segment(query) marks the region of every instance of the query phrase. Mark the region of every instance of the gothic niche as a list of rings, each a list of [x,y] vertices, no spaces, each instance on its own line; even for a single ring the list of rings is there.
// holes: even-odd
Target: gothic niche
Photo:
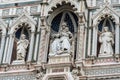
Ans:
[[[50,47],[49,54],[50,56],[53,55],[67,54],[71,54],[74,53],[75,49],[74,51],[75,47],[74,49],[75,46],[74,43],[76,38],[75,37],[76,34],[75,34],[77,30],[76,27],[77,29],[77,19],[76,15],[71,12],[67,11],[63,12],[59,14],[53,19],[51,28],[51,32]]]
[[[13,60],[11,61],[15,61],[12,63],[16,63],[14,62],[19,63],[19,61],[24,63],[26,61],[28,53],[29,44],[30,32],[29,27],[30,29],[29,24],[25,23],[23,23],[17,26],[20,28],[17,30],[16,30],[14,43],[12,57]]]
[[[106,57],[113,56],[114,55],[115,47],[115,38],[114,40],[115,36],[114,38],[115,34],[114,35],[115,31],[115,23],[113,18],[111,17],[113,16],[105,15],[105,17],[101,17],[102,20],[100,22],[98,26],[98,31],[99,29],[98,34],[98,46],[97,44],[98,48],[97,54],[98,53],[97,55],[100,57]]]

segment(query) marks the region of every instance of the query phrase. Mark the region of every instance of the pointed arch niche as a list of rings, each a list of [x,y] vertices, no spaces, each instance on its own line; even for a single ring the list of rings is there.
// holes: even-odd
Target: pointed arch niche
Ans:
[[[12,54],[11,62],[15,60],[17,60],[17,45],[18,47],[17,42],[21,39],[21,35],[24,34],[25,35],[25,39],[29,40],[27,41],[30,42],[31,34],[31,29],[29,23],[24,22],[18,25],[19,28],[15,30],[17,31],[14,33],[15,37],[14,42]],[[24,59],[26,62],[28,55],[28,51],[30,47],[27,47],[26,52],[25,59]],[[27,45],[27,44],[26,43],[26,45]],[[28,44],[28,46],[29,46],[29,45]]]
[[[119,21],[119,17],[115,17],[117,16],[113,14],[114,15],[108,14],[104,14],[102,15],[96,20],[96,19],[94,20],[93,21],[93,26],[92,33],[93,31],[92,36],[92,52],[91,50],[92,53],[91,54],[92,56],[101,57],[112,57],[114,55],[119,54],[119,23],[118,25]],[[100,43],[100,36],[103,32],[104,34],[104,28],[107,27],[108,27],[108,31],[111,32],[113,40],[113,44],[110,45],[112,45],[113,53],[112,55],[108,55],[107,53],[107,55],[103,55],[101,56],[100,51],[100,50],[102,43]],[[98,21],[96,23],[98,24],[95,24],[95,21]]]
[[[6,56],[6,59],[4,59],[4,63],[9,63],[9,65],[12,61],[16,60],[17,50],[16,51],[17,47],[17,42],[21,39],[21,35],[23,34],[25,35],[25,39],[28,40],[29,44],[26,51],[25,58],[24,60],[27,61],[32,61],[33,51],[35,35],[35,27],[36,23],[31,16],[28,15],[27,12],[24,11],[22,15],[15,21],[16,22],[11,25],[11,29],[9,35],[10,35],[8,45],[9,43],[8,48],[8,49],[6,53],[4,54],[8,54],[4,56]]]
[[[76,43],[75,45],[76,41],[76,37],[78,30],[78,17],[75,13],[75,11],[78,9],[74,8],[74,5],[70,5],[72,4],[70,2],[66,3],[67,2],[62,2],[62,4],[57,4],[56,6],[58,7],[52,7],[52,9],[53,10],[49,11],[49,16],[47,20],[48,24],[51,26],[50,31],[51,31],[50,34],[51,38],[50,39],[49,54],[51,51],[51,44],[53,41],[53,35],[55,34],[59,34],[62,28],[62,23],[63,25],[64,21],[69,29],[70,33],[72,33],[73,37],[73,41],[71,43],[71,51],[74,51],[72,52],[73,56],[74,54],[76,50],[75,51]]]

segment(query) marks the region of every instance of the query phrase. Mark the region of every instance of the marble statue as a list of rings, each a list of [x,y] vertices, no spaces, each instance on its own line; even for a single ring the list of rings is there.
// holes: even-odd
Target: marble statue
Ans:
[[[59,34],[55,34],[54,37],[54,39],[51,45],[51,50],[53,54],[56,54],[60,49],[60,35]]]
[[[25,40],[26,36],[23,34],[22,33],[21,38],[17,43],[17,60],[24,60],[26,55],[26,51],[29,44],[29,42],[26,38]]]
[[[114,43],[114,40],[112,32],[109,31],[108,27],[104,27],[103,31],[104,30],[100,35],[99,37],[99,41],[101,44],[99,54],[104,54],[102,55],[108,54],[109,55],[113,54],[113,48],[112,47]]]
[[[61,38],[60,36],[61,46],[61,50],[64,51],[70,52],[71,42],[72,37],[72,33],[70,32],[68,27],[66,26],[65,28],[63,24],[63,28],[61,32],[60,31]]]
[[[68,25],[67,27],[66,23],[63,23],[62,26],[62,28],[59,33],[54,35],[54,39],[51,44],[51,51],[50,55],[52,52],[53,55],[60,54],[64,52],[66,52],[70,53],[71,43],[72,38],[72,34],[69,30]]]

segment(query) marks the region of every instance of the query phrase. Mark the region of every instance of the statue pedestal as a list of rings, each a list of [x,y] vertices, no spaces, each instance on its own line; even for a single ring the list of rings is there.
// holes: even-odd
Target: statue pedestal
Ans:
[[[52,64],[65,63],[70,63],[71,61],[71,55],[69,54],[60,54],[62,55],[57,55],[49,56],[49,62],[47,63]]]
[[[25,61],[23,60],[15,60],[11,63],[14,65],[21,64],[25,64]]]
[[[72,66],[72,58],[70,54],[68,53],[64,53],[57,55],[49,56],[49,59],[48,64],[45,65],[46,70],[46,74],[43,80],[46,80],[48,76],[50,77],[54,77],[52,76],[57,77],[60,76],[58,77],[63,77],[63,75],[68,76],[66,77],[70,80],[74,80],[73,79],[72,75],[70,71]]]
[[[64,72],[69,72],[72,65],[72,59],[70,54],[65,53],[60,55],[49,56],[49,61],[47,67],[46,65],[47,69],[47,73],[51,73]]]
[[[99,54],[99,57],[112,57],[114,55],[110,54]]]

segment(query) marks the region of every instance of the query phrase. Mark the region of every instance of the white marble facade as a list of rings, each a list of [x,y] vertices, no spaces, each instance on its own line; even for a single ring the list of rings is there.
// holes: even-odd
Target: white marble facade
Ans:
[[[27,79],[32,80],[119,80],[120,68],[119,70],[120,64],[120,34],[120,21],[119,17],[120,9],[120,5],[119,7],[120,0],[62,0],[7,0],[1,0],[0,4],[0,80],[16,80],[18,79],[23,80]]]

